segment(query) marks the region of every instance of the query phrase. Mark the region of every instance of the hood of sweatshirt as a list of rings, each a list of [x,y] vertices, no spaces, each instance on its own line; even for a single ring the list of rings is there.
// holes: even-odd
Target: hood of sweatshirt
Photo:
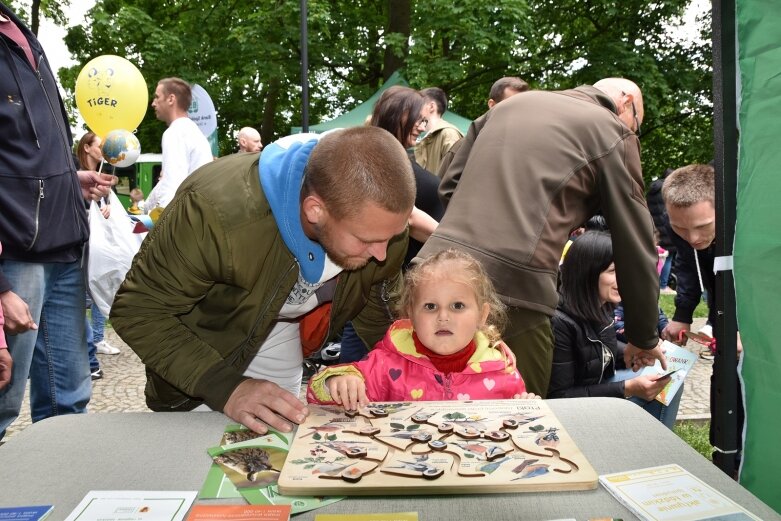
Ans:
[[[308,282],[314,284],[320,280],[325,264],[325,251],[321,245],[307,237],[301,224],[300,207],[300,193],[309,156],[322,135],[314,134],[297,134],[288,136],[266,146],[261,153],[259,164],[259,176],[261,184],[284,242],[295,258],[299,266],[302,277]]]

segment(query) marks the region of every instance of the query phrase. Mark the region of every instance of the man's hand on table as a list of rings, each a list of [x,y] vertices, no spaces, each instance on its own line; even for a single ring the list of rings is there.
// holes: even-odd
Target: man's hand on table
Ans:
[[[257,380],[252,379],[243,381],[232,393],[225,405],[223,412],[229,417],[257,433],[264,434],[268,431],[269,426],[282,432],[292,432],[292,426],[285,419],[297,424],[302,423],[309,413],[308,409],[297,397],[273,383],[265,380]]]

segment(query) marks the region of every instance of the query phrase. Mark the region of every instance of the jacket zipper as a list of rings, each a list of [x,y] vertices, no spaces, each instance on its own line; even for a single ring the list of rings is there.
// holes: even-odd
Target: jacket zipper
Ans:
[[[595,339],[589,338],[587,334],[586,337],[590,342],[598,344],[600,362],[602,369],[598,383],[602,383],[604,375],[605,366],[604,359],[604,355],[605,349],[609,349],[599,338]],[[613,326],[615,322],[614,318],[610,323],[600,331],[600,333]],[[612,361],[613,369],[615,374],[615,356],[613,356]]]
[[[37,239],[40,230],[39,223],[39,216],[41,204],[42,200],[45,198],[44,191],[44,182],[43,178],[38,180],[39,186],[39,191],[38,198],[36,204],[34,224],[35,224],[35,232],[32,240],[29,246],[25,251],[30,251],[34,245]]]

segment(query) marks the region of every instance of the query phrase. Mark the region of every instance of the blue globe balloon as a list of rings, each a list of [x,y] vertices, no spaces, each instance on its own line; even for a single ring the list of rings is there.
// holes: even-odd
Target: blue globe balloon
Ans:
[[[140,144],[137,138],[133,133],[126,130],[119,129],[109,132],[104,139],[101,147],[104,159],[110,164],[116,167],[126,167],[130,166],[136,162],[141,152]]]

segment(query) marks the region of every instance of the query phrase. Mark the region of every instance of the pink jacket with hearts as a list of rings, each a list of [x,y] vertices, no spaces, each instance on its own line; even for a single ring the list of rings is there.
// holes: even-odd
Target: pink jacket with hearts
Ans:
[[[478,331],[475,337],[476,350],[463,372],[445,374],[437,370],[428,358],[415,350],[411,324],[407,319],[396,321],[365,359],[357,363],[328,367],[310,379],[306,399],[311,403],[334,404],[325,384],[327,378],[344,374],[355,374],[365,379],[367,396],[370,401],[414,401],[508,399],[525,392],[525,385],[515,365],[515,358],[503,341],[492,346],[485,335]]]

